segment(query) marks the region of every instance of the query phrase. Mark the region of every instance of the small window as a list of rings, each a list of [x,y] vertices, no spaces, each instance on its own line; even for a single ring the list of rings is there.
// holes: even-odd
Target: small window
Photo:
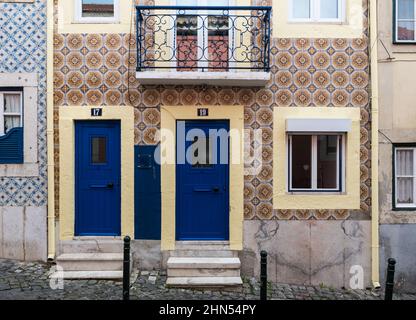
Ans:
[[[344,19],[344,0],[291,0],[290,12],[289,17],[290,15],[292,21],[305,22],[342,22]]]
[[[415,163],[416,151],[416,147],[396,147],[395,150],[395,196],[395,208],[416,208],[416,168]]]
[[[289,192],[302,191],[331,191],[338,192],[342,191],[343,171],[342,167],[343,165],[342,157],[343,153],[342,135],[315,135],[291,134],[289,137],[289,161],[288,165],[289,171]]]
[[[87,23],[112,23],[117,22],[119,14],[119,0],[76,0],[76,22]]]
[[[107,162],[107,141],[106,137],[92,137],[91,142],[91,160],[92,164],[106,164]]]
[[[14,128],[22,127],[23,120],[22,119],[22,96],[21,92],[16,92],[0,91],[0,136],[4,135]]]
[[[394,7],[395,17],[395,34],[394,43],[412,43],[416,42],[415,32],[416,20],[416,15],[415,11],[416,7],[415,4],[415,0],[394,0],[395,9]]]
[[[208,168],[212,167],[213,162],[212,151],[212,143],[210,138],[195,136],[193,142],[191,146],[191,164],[193,168]]]

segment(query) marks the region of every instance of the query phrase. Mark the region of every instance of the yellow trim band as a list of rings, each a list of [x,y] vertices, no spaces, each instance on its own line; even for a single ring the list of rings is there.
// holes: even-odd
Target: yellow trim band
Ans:
[[[242,250],[243,244],[243,206],[244,174],[243,149],[244,119],[244,106],[203,106],[208,109],[208,116],[202,118],[197,116],[197,112],[198,106],[165,106],[161,108],[161,155],[162,159],[161,168],[162,212],[162,225],[161,250],[175,250],[175,212],[176,190],[176,120],[230,120],[230,131],[238,132],[239,138],[230,137],[230,165],[229,205],[230,209],[229,238],[230,248],[233,250]],[[163,158],[170,158],[165,162]]]
[[[121,107],[115,106],[107,106],[103,107],[103,113],[102,117],[91,117],[91,108],[83,106],[78,106],[74,107],[60,107],[59,131],[60,147],[60,178],[59,182],[60,190],[60,240],[70,240],[74,238],[75,215],[75,169],[74,165],[75,153],[75,139],[74,120],[120,120],[121,124],[121,228],[122,236],[128,235],[133,238],[134,236],[134,132],[134,108],[126,106]]]

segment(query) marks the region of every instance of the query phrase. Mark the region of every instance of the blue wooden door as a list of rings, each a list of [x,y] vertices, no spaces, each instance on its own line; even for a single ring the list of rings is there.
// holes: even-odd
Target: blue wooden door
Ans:
[[[177,121],[177,154],[176,177],[176,240],[229,240],[229,168],[228,161],[229,157],[228,138],[229,125],[227,121]],[[227,134],[220,139],[217,135],[218,131]],[[180,150],[180,145],[185,146],[186,155]],[[180,134],[180,127],[184,128],[185,135]]]
[[[121,217],[120,202],[121,196],[120,189],[120,152],[120,125],[119,121],[77,121],[75,127],[75,229],[75,235],[80,236],[119,236],[121,229]]]

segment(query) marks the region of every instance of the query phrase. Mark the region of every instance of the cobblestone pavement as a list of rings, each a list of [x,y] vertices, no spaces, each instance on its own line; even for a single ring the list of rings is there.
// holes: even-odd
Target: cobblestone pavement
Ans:
[[[96,299],[117,300],[122,298],[122,285],[120,281],[98,280],[65,280],[63,284],[64,289],[51,289],[51,282],[49,278],[50,265],[37,263],[23,263],[7,260],[0,260],[0,300],[9,299],[59,299],[82,300]],[[257,300],[259,296],[259,283],[254,279],[244,279],[244,286],[237,291],[174,289],[165,287],[166,273],[156,271],[143,271],[132,276],[131,299],[154,299],[171,300],[186,299],[209,300],[213,299],[222,300],[239,300],[244,299]],[[383,299],[383,293],[369,290],[351,290],[335,289],[322,286],[305,286],[282,284],[269,284],[269,299],[286,300],[374,300]],[[394,299],[409,300],[416,300],[416,294],[395,294]],[[56,282],[52,281],[52,287],[57,286]]]

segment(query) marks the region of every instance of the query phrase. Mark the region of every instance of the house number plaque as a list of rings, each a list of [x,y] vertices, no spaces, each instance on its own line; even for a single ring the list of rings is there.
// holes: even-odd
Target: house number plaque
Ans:
[[[198,108],[197,111],[197,115],[201,117],[207,116],[209,115],[208,110],[208,108]]]

